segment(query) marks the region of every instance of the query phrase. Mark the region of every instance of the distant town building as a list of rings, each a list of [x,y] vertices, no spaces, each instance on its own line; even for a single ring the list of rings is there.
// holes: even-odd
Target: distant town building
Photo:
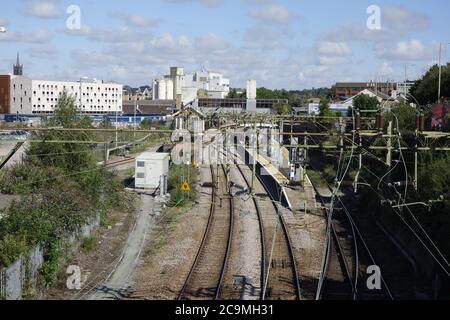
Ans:
[[[123,86],[119,84],[94,79],[90,79],[83,81],[75,82],[36,80],[23,76],[12,76],[11,80],[10,107],[10,113],[17,114],[53,114],[63,91],[69,95],[74,97],[77,105],[83,114],[97,114],[122,113],[122,96]]]
[[[396,84],[392,83],[387,83],[365,82],[348,82],[344,83],[336,83],[335,87],[335,91],[336,97],[342,97],[342,98],[354,96],[355,95],[366,89],[371,90],[375,92],[380,92],[390,96],[395,89],[396,91]]]
[[[395,98],[400,97],[400,96],[406,98],[410,95],[412,87],[414,86],[415,82],[411,81],[406,81],[408,82],[400,82],[396,84],[396,90],[393,91],[391,95]]]
[[[11,98],[10,100],[11,88],[11,75],[0,75],[0,114],[9,114],[10,112]]]
[[[175,112],[175,100],[141,100],[136,102],[132,101],[123,101],[123,115],[130,116],[134,116],[134,114],[139,116],[144,115],[150,116],[155,115],[169,115]]]
[[[131,101],[138,100],[136,101],[147,100],[152,100],[152,91],[150,87],[142,87],[138,88],[124,87],[123,92],[123,101]]]
[[[176,67],[170,67],[170,74],[153,81],[153,100],[180,100],[183,104],[187,104],[195,100],[199,97],[199,93],[204,97],[222,99],[226,97],[230,91],[230,80],[224,77],[221,73],[208,71],[197,71],[191,74],[185,74],[184,68]]]
[[[265,113],[269,113],[276,112],[276,106],[280,104],[287,104],[290,102],[285,99],[255,99],[251,100],[245,99],[229,99],[227,98],[223,99],[199,98],[193,105],[201,110],[208,111],[219,111],[240,112],[245,111],[250,112]]]
[[[385,107],[389,107],[398,101],[392,97],[383,93],[379,91],[377,92],[369,89],[365,89],[344,101],[340,103],[333,103],[329,104],[330,111],[342,113],[340,114],[344,115],[348,115],[349,108],[353,107],[354,99],[359,96],[364,94],[370,97],[375,97],[379,102],[381,104]],[[316,101],[313,103],[309,103],[307,111],[309,115],[319,115],[320,111],[320,102]]]

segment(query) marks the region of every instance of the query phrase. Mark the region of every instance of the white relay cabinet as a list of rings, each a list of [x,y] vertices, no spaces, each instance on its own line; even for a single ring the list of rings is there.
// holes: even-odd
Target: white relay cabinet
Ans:
[[[135,176],[135,187],[145,189],[153,189],[159,187],[162,175],[168,175],[169,167],[169,159],[170,155],[167,153],[161,153],[145,152],[136,157]]]

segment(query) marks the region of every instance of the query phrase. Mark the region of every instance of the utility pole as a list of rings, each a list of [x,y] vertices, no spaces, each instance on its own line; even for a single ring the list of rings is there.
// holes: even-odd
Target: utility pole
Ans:
[[[305,189],[306,183],[305,185],[306,177],[306,173],[308,161],[308,149],[306,148],[308,144],[308,139],[307,135],[305,135],[304,140],[304,146],[305,146],[303,154],[303,177],[302,175],[303,186]],[[305,205],[305,212],[306,210],[306,203]]]
[[[388,131],[387,152],[386,162],[389,168],[390,167],[392,166],[392,136],[393,122],[391,121],[389,121],[388,127]]]
[[[442,68],[441,62],[442,52],[442,41],[439,46],[439,75],[438,92],[438,103],[442,102],[441,101],[441,86]]]
[[[137,106],[137,96],[136,94],[134,101],[134,130],[136,130],[136,122]],[[136,132],[134,132],[134,141],[136,141]]]
[[[257,147],[258,133],[256,136],[256,141],[252,144],[253,152],[253,165],[252,176],[251,189],[251,193],[254,194],[254,188],[256,177],[256,157]],[[256,130],[256,119],[253,125],[254,133]]]

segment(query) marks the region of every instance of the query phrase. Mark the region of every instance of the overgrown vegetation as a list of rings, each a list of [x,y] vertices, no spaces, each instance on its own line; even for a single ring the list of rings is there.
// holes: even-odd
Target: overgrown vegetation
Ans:
[[[168,185],[171,198],[169,206],[175,207],[173,206],[181,207],[185,206],[194,200],[196,196],[196,190],[195,186],[198,182],[198,170],[188,165],[178,165],[172,164],[169,169]],[[189,183],[190,191],[183,191],[181,187],[186,180]]]
[[[93,141],[93,135],[88,131],[73,131],[51,130],[36,134],[34,139],[41,141],[31,143],[26,153],[22,163],[0,172],[0,192],[22,196],[22,200],[14,203],[1,214],[5,217],[0,221],[0,266],[7,266],[38,244],[44,247],[45,255],[45,262],[41,272],[46,284],[53,282],[63,260],[67,238],[78,230],[91,219],[98,215],[105,216],[114,208],[129,209],[133,197],[124,192],[121,183],[114,174],[97,165],[92,153],[95,147],[87,143],[75,143],[70,141]],[[53,117],[47,121],[46,126],[70,129],[77,128],[92,128],[89,118],[80,116],[72,97],[62,94]],[[55,141],[68,141],[67,143],[55,143]]]
[[[438,65],[434,65],[424,74],[422,78],[417,81],[412,88],[411,91],[413,97],[416,98],[421,105],[426,105],[431,104],[437,102],[438,97],[437,92],[438,85],[439,81],[439,69]],[[442,65],[441,97],[442,101],[450,102],[450,62],[446,65]],[[411,102],[416,103],[414,99],[411,96]]]

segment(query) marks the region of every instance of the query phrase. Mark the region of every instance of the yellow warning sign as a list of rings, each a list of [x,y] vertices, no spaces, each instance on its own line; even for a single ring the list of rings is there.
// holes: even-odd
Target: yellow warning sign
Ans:
[[[183,182],[181,186],[181,190],[187,192],[191,190],[190,187],[189,183],[186,181],[184,182]]]

